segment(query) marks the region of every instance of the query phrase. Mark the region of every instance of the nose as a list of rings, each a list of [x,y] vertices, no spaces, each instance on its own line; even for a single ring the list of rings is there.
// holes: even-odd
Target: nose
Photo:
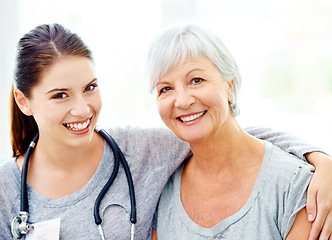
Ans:
[[[78,98],[77,96],[72,107],[71,112],[72,115],[77,116],[86,117],[90,112],[90,107],[88,103],[84,98],[83,96],[79,96]]]
[[[178,90],[175,95],[175,104],[174,102],[175,107],[182,109],[188,109],[191,105],[195,103],[196,100],[192,93],[187,89],[180,89],[182,90]]]

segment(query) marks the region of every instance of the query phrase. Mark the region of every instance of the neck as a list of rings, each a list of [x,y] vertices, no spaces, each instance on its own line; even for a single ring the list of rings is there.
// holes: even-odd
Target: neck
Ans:
[[[199,142],[189,144],[193,153],[193,157],[188,163],[192,169],[198,169],[203,174],[207,176],[213,176],[218,175],[222,172],[229,172],[233,170],[237,170],[244,167],[249,167],[257,164],[257,160],[261,161],[264,154],[264,144],[247,133],[238,125],[235,119],[224,123],[221,130],[213,136]]]
[[[61,169],[65,171],[79,170],[80,168],[88,165],[95,159],[100,160],[103,152],[103,140],[97,133],[93,133],[92,138],[88,145],[82,146],[72,147],[61,144],[48,144],[41,135],[40,138],[33,153],[32,157],[35,163],[35,164],[39,164],[48,165],[54,168]]]
[[[53,142],[51,143],[41,135],[39,140],[29,162],[27,181],[30,186],[43,195],[52,199],[58,199],[68,195],[80,189],[91,179],[99,164],[102,156],[104,147],[103,140],[97,133],[93,133],[93,136],[90,142],[84,146],[77,147],[71,146],[73,147],[66,146],[60,143]],[[19,161],[18,165],[21,166]]]

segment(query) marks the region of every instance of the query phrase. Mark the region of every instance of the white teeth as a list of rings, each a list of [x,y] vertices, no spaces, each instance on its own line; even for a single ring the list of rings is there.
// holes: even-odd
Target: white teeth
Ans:
[[[192,121],[202,116],[203,114],[204,116],[205,111],[197,114],[196,114],[184,117],[182,117],[180,118],[182,122],[185,122]]]
[[[74,124],[65,124],[68,129],[75,131],[81,131],[85,129],[89,125],[90,121],[90,120],[89,118],[86,122],[77,124],[76,123]]]

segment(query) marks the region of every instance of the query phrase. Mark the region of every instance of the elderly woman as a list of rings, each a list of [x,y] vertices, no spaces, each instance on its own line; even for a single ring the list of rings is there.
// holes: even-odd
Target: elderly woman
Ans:
[[[157,104],[161,118],[170,130],[179,138],[189,143],[192,153],[169,180],[162,193],[154,221],[153,239],[205,239],[308,239],[311,227],[311,223],[307,217],[306,204],[307,188],[314,170],[312,166],[298,159],[266,141],[260,140],[250,135],[240,127],[235,118],[240,111],[237,101],[241,80],[237,65],[221,41],[213,34],[203,29],[193,26],[187,26],[183,28],[174,28],[165,32],[153,43],[149,53],[148,72],[152,85],[157,95]],[[326,229],[330,229],[331,225],[327,224]],[[330,236],[331,230],[324,235]]]

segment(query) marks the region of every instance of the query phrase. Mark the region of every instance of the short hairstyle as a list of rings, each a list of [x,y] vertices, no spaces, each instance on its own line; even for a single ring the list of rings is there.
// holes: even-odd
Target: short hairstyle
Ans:
[[[218,37],[209,31],[205,29],[192,25],[187,25],[183,27],[175,27],[167,30],[160,35],[153,41],[148,54],[146,73],[150,83],[150,90],[154,89],[158,80],[162,77],[179,61],[184,61],[188,58],[196,59],[203,55],[209,58],[217,67],[220,71],[223,79],[226,81],[234,80],[233,91],[233,98],[230,105],[235,117],[239,114],[238,98],[238,94],[241,84],[241,77],[237,65],[232,56]]]
[[[37,85],[45,72],[60,58],[64,56],[75,56],[86,57],[91,60],[93,60],[91,51],[88,48],[77,34],[73,33],[59,24],[43,24],[33,29],[22,37],[18,43],[18,51],[16,57],[16,66],[14,74],[14,81],[12,85],[12,90],[10,102],[10,112],[11,138],[13,157],[23,155],[26,151],[34,135],[38,132],[38,128],[37,124],[32,116],[27,116],[21,112],[15,101],[14,94],[14,88],[18,88],[28,99],[30,97],[32,88]]]

